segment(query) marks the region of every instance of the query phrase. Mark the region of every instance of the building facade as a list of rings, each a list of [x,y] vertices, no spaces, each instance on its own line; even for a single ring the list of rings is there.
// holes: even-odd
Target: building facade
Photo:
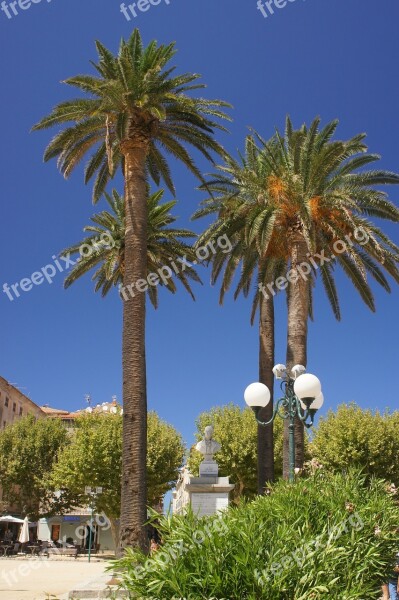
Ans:
[[[38,539],[45,541],[51,540],[55,542],[70,543],[87,550],[91,540],[91,549],[98,548],[101,553],[113,553],[115,549],[110,522],[104,515],[100,515],[94,514],[92,521],[90,509],[86,507],[69,511],[64,515],[58,515],[48,518],[44,517],[39,519],[38,523],[37,534]]]
[[[43,418],[46,416],[42,409],[23,393],[11,384],[4,378],[0,376],[0,429],[3,429],[25,416],[31,414],[38,418]],[[0,487],[0,504],[6,512],[12,512],[15,507],[9,506],[3,506],[3,496],[1,486]]]
[[[38,418],[42,418],[46,416],[41,408],[19,390],[2,377],[0,377],[0,428],[3,429],[8,425],[12,424],[17,420],[29,414],[32,414]]]

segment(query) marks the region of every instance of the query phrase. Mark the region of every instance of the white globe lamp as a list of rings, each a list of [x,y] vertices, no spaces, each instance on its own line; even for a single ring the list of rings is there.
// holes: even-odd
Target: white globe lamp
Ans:
[[[311,398],[316,399],[321,393],[321,384],[319,379],[315,375],[307,373],[304,373],[298,377],[295,381],[294,386],[294,391],[297,397],[301,400],[307,398]]]
[[[264,408],[269,404],[271,396],[270,392],[267,386],[261,383],[257,382],[251,384],[245,389],[244,396],[245,401],[248,406],[252,408]]]

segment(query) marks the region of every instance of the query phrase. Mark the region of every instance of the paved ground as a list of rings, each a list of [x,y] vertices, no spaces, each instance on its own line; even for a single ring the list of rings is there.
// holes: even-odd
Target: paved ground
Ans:
[[[51,600],[67,598],[66,594],[72,589],[78,589],[96,581],[103,581],[104,583],[110,579],[111,575],[105,573],[106,561],[93,558],[90,564],[86,561],[73,559],[69,560],[29,558],[1,559],[0,558],[0,600]]]

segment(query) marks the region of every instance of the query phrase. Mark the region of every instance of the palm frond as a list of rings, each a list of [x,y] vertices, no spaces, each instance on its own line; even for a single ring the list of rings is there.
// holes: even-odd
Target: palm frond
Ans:
[[[97,268],[91,278],[95,283],[95,292],[100,291],[103,297],[114,287],[123,288],[125,252],[125,203],[123,197],[113,190],[111,195],[105,193],[105,198],[110,210],[97,213],[91,217],[91,223],[83,229],[93,234],[86,237],[80,242],[64,250],[61,255],[77,256],[78,260],[65,280],[64,285],[67,288],[87,273]],[[196,257],[194,246],[184,240],[194,239],[198,236],[189,230],[170,227],[177,220],[171,213],[176,204],[174,200],[162,203],[164,191],[160,190],[148,196],[148,217],[147,272],[157,274],[160,269],[171,264],[181,265],[178,259],[185,258],[189,261],[194,261]],[[165,282],[158,279],[157,285],[148,285],[147,293],[150,301],[155,308],[158,306],[158,285],[167,289],[174,294],[177,290],[175,279],[180,282],[194,300],[195,299],[190,282],[203,283],[194,267],[190,266],[177,271],[174,276]],[[93,250],[89,253],[81,254],[83,246]]]

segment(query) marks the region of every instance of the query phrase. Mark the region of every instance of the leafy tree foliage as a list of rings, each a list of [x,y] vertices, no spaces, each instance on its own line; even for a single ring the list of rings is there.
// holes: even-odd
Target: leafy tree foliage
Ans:
[[[73,435],[71,443],[60,455],[51,477],[52,488],[62,490],[59,508],[65,510],[73,506],[89,505],[93,501],[85,493],[85,486],[95,487],[101,486],[104,490],[94,501],[94,506],[97,513],[104,513],[109,518],[116,546],[118,541],[118,528],[116,522],[120,515],[122,462],[122,416],[118,414],[93,414],[85,414],[76,420],[76,430]],[[182,463],[185,449],[181,436],[172,426],[161,420],[155,412],[149,412],[148,417],[148,444],[147,473],[149,485],[148,500],[150,504],[157,504],[177,480],[178,470]]]
[[[51,495],[46,485],[45,481],[53,466],[59,452],[68,446],[68,434],[66,429],[60,421],[46,418],[36,420],[35,416],[29,415],[0,431],[0,483],[3,489],[3,498],[8,504],[13,505],[22,513],[27,514],[35,518],[39,513],[39,508],[43,511]]]
[[[153,505],[160,503],[166,492],[172,489],[177,481],[180,467],[182,466],[185,453],[185,446],[181,436],[173,426],[160,419],[158,415],[154,412],[150,412],[148,416],[148,439],[147,462],[148,494],[149,503]]]
[[[399,486],[399,464],[398,460],[399,452],[399,411],[382,413],[365,410],[353,403],[340,405],[336,412],[330,411],[327,416],[320,420],[310,447],[311,453],[325,468],[336,471],[345,471],[350,465],[359,467],[368,475],[372,475],[392,482]]]

